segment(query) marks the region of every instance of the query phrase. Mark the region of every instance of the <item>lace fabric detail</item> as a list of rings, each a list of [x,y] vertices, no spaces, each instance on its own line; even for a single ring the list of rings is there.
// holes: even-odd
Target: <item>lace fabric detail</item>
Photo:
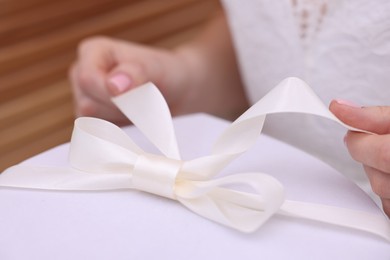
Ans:
[[[298,30],[301,38],[305,47],[307,47],[315,40],[316,36],[321,30],[324,19],[325,19],[329,9],[329,0],[291,0],[293,14],[295,18],[298,25]]]

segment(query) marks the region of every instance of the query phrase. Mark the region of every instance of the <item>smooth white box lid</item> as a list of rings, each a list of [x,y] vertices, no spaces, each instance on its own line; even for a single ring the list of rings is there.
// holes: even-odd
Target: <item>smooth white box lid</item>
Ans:
[[[0,188],[0,259],[117,259],[308,259],[390,259],[390,246],[388,242],[367,233],[315,222],[276,215],[254,234],[243,234],[203,218],[188,210],[177,202],[135,190],[110,192],[68,192],[44,191]],[[266,136],[262,135],[254,147],[227,167],[220,175],[256,171],[273,175],[285,186],[287,199],[312,202],[363,210],[376,213],[381,213],[373,201],[354,184],[329,166],[299,150]],[[203,114],[174,118],[175,129],[183,159],[189,159],[208,154],[214,141],[229,123],[220,119]],[[29,159],[25,163],[40,165],[67,165],[68,143]],[[149,151],[156,151],[135,128],[126,126],[125,130],[140,146]]]

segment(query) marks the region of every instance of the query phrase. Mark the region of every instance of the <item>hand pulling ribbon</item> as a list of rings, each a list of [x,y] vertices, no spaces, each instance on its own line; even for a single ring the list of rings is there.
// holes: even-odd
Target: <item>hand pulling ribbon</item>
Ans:
[[[0,175],[0,187],[11,187],[62,190],[99,190],[136,189],[152,193],[178,201],[191,210],[204,217],[244,232],[253,232],[276,213],[315,220],[365,231],[378,235],[390,241],[390,224],[385,216],[329,206],[285,200],[283,187],[274,177],[261,173],[243,173],[212,179],[221,169],[238,156],[248,150],[261,133],[266,114],[290,112],[313,114],[333,120],[352,130],[358,130],[345,125],[336,118],[304,82],[296,78],[288,78],[282,82],[229,126],[216,142],[211,155],[187,161],[181,160],[174,132],[170,111],[162,95],[153,84],[149,83],[112,99],[113,101],[144,135],[161,151],[162,155],[146,153],[140,148],[118,127],[106,121],[94,118],[78,118],[75,122],[69,154],[71,168],[38,167],[20,164],[10,168]],[[251,187],[251,193],[226,187],[232,184],[238,184]]]

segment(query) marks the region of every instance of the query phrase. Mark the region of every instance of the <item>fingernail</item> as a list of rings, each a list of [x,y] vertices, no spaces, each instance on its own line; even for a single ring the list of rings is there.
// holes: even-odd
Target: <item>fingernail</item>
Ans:
[[[123,74],[117,74],[109,79],[108,82],[109,80],[111,90],[116,94],[119,94],[129,90],[132,82],[130,78],[127,75]]]
[[[360,106],[359,106],[354,103],[353,102],[341,99],[336,99],[335,101],[339,104],[348,106],[358,108],[362,107]]]

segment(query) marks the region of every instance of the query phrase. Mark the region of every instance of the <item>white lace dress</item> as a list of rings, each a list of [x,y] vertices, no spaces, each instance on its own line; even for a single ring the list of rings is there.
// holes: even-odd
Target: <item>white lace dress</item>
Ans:
[[[363,106],[376,105],[390,105],[390,1],[385,0],[223,0],[223,4],[229,21],[242,75],[250,101],[255,102],[287,76],[296,76],[306,81],[327,105],[333,98],[342,98]],[[361,165],[351,159],[343,143],[344,129],[332,122],[315,117],[289,114],[271,116],[267,118],[265,129],[266,133],[309,152],[325,161],[354,181],[379,204],[379,200],[373,193]]]

